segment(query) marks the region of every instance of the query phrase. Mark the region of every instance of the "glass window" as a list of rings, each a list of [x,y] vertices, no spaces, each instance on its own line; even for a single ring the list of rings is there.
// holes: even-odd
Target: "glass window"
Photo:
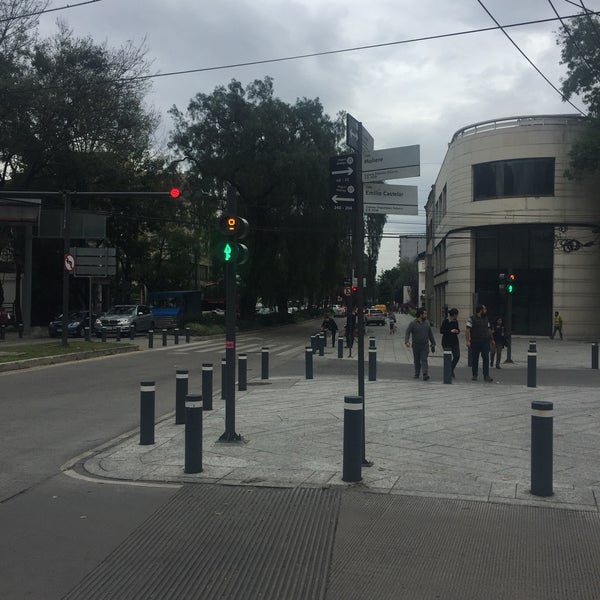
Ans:
[[[524,196],[550,196],[554,194],[554,180],[555,158],[533,158],[491,162],[473,165],[473,197],[475,201],[494,198]]]

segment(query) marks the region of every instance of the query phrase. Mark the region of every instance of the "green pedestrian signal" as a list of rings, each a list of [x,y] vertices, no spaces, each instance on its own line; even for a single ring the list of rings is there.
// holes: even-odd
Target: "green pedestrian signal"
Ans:
[[[509,294],[513,294],[515,290],[516,286],[515,287],[516,277],[515,275],[516,274],[512,273],[508,275],[508,282],[506,286],[506,289]]]
[[[225,263],[235,263],[239,265],[244,264],[248,258],[248,249],[246,245],[233,241],[226,240],[218,243],[216,247],[216,255],[218,259]]]
[[[224,258],[225,262],[229,262],[231,260],[232,252],[231,244],[230,243],[226,243],[224,247]]]

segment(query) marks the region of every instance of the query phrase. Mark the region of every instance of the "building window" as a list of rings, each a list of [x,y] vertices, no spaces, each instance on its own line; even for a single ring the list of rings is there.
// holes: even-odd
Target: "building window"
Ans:
[[[473,165],[473,197],[474,201],[505,197],[536,196],[550,196],[554,194],[555,158],[532,158],[490,162]]]

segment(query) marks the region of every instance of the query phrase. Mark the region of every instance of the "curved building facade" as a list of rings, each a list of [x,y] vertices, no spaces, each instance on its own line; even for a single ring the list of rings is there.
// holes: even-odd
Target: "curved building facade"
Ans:
[[[569,165],[569,151],[586,124],[585,118],[569,115],[514,117],[479,123],[461,129],[453,136],[426,206],[427,261],[425,303],[433,321],[439,323],[448,307],[458,307],[463,323],[478,302],[487,305],[490,318],[500,316],[509,320],[513,334],[551,335],[553,311],[558,310],[563,318],[565,337],[593,338],[600,336],[600,176],[590,176],[583,180],[571,180],[564,175]],[[499,275],[515,274],[514,293],[501,293]]]

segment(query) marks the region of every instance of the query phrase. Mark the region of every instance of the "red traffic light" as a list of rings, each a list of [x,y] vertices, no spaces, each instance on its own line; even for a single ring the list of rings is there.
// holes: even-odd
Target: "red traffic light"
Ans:
[[[169,193],[170,197],[175,199],[179,197],[180,197],[181,193],[180,189],[175,187],[174,187],[170,189]]]

